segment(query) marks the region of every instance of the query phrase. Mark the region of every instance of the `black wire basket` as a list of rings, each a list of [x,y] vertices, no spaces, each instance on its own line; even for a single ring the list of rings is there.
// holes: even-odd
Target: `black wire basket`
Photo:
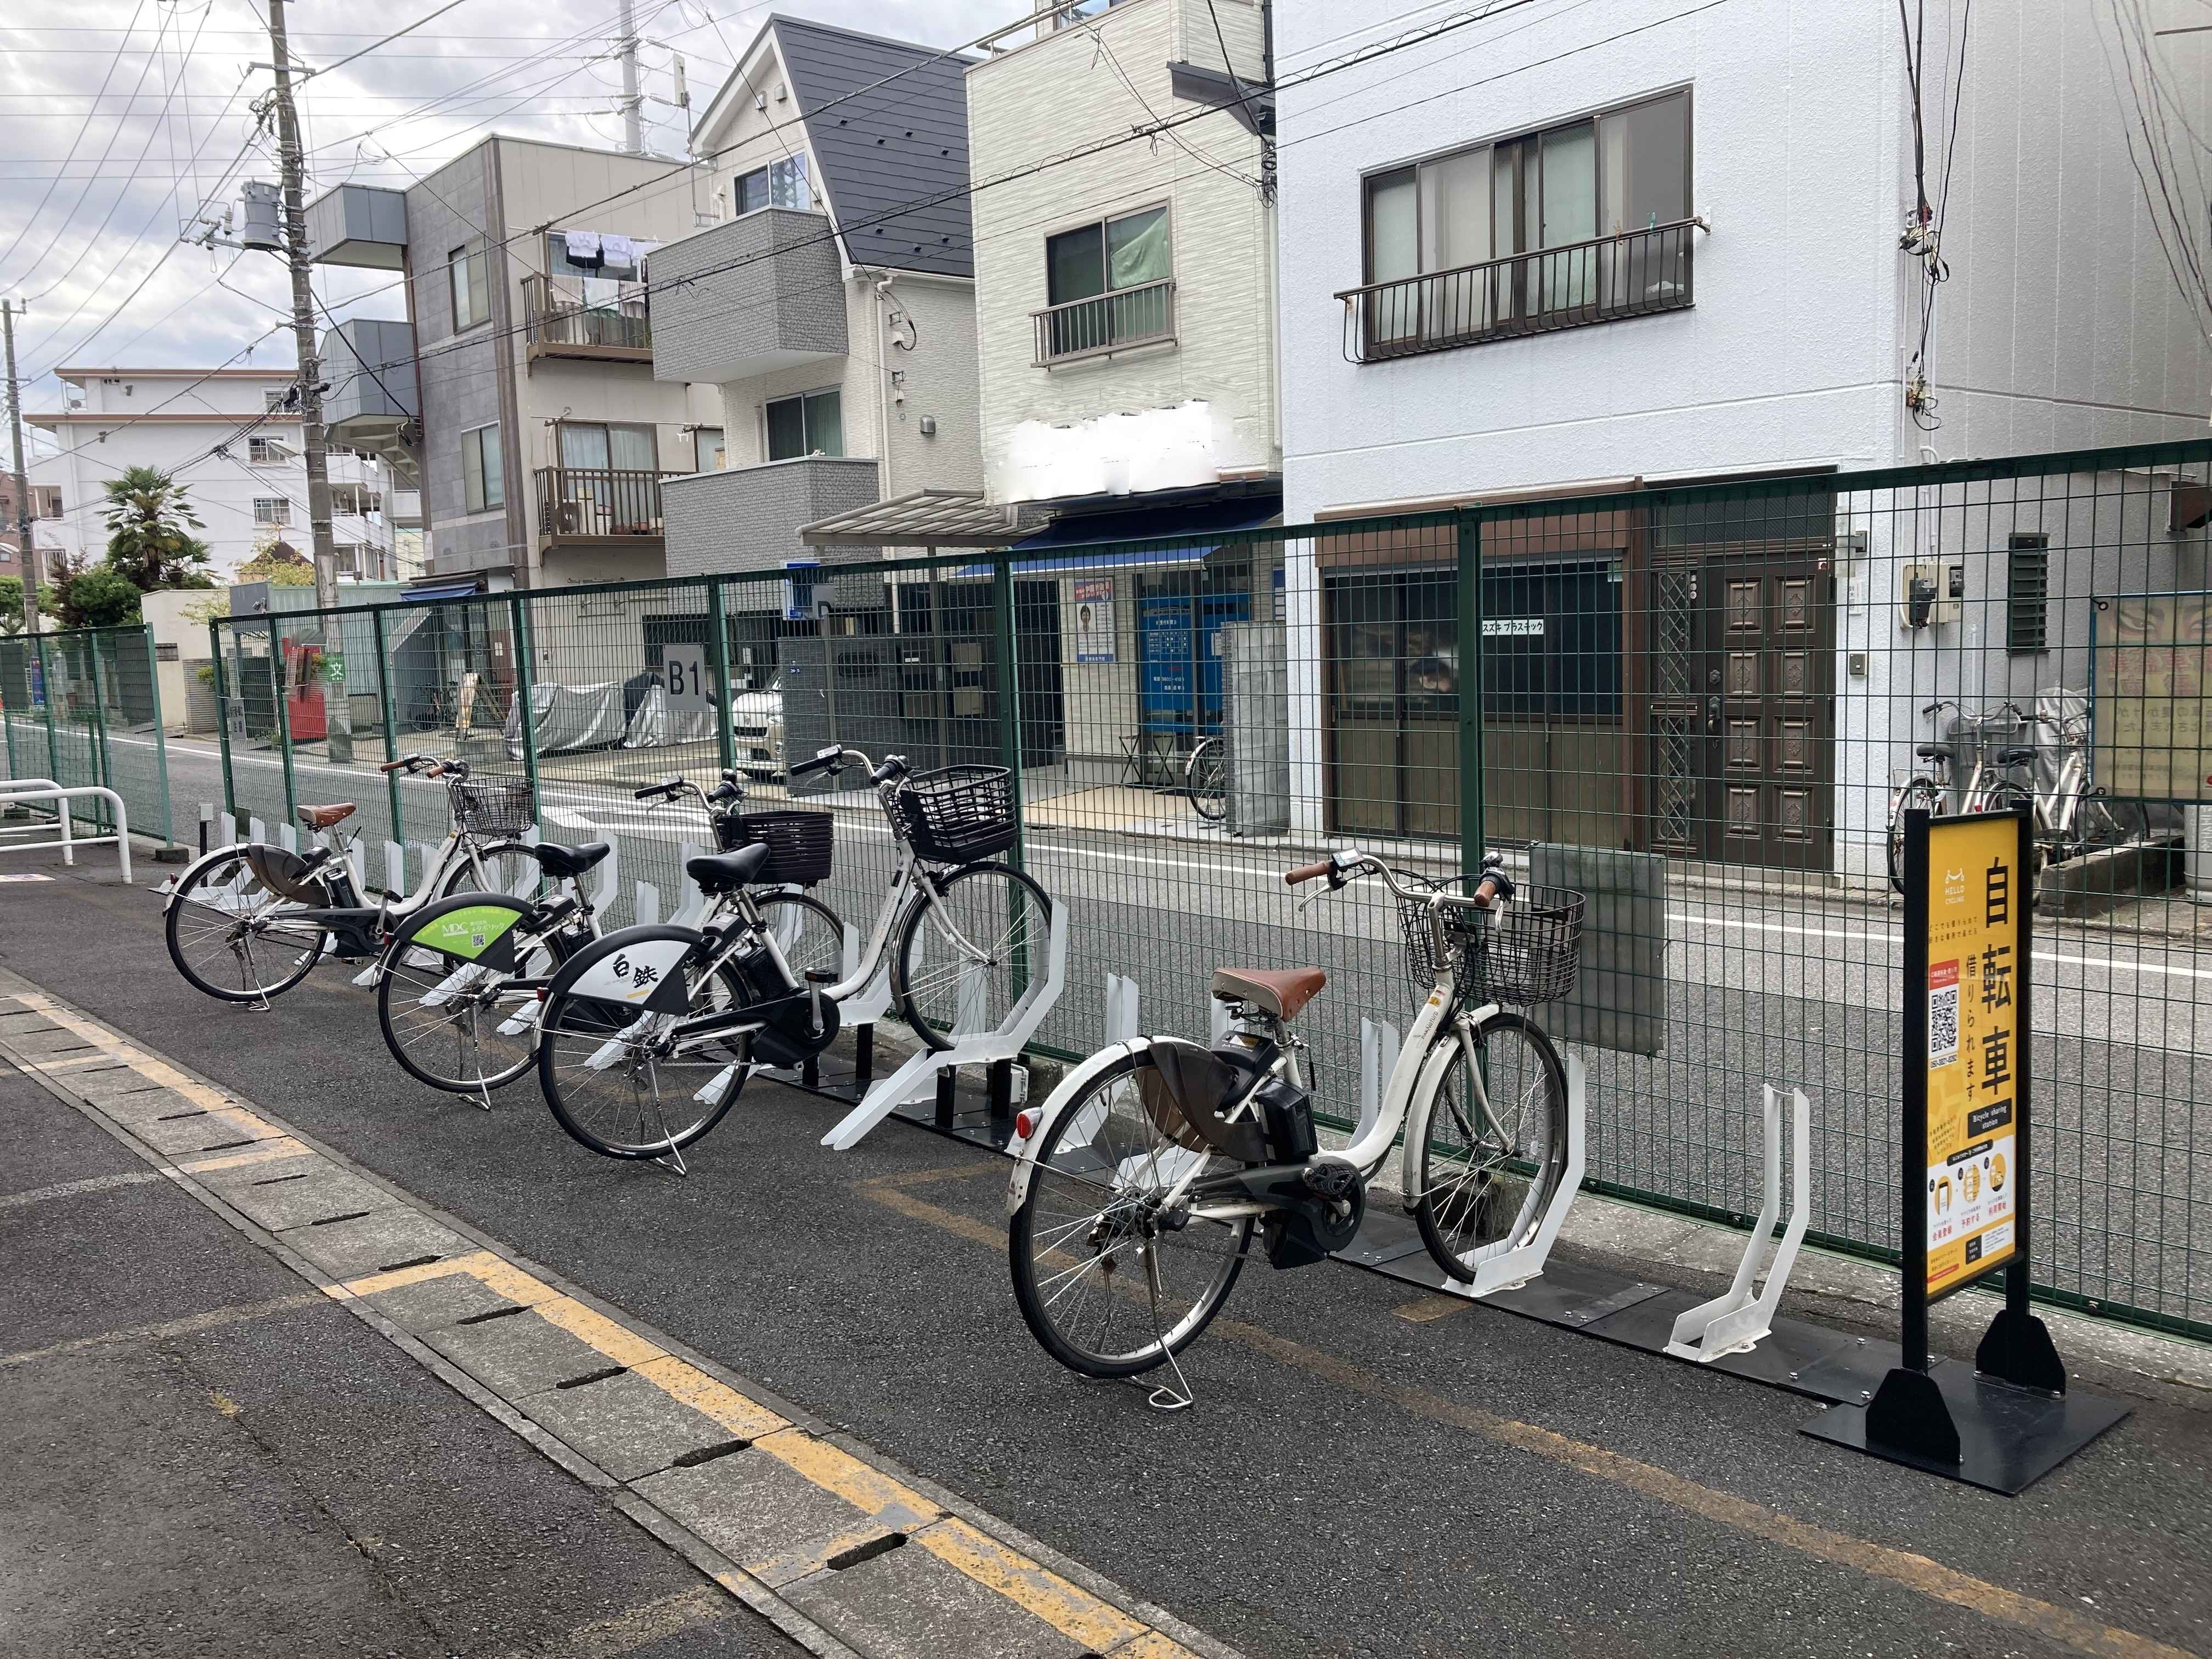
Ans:
[[[910,776],[885,793],[885,805],[900,834],[921,857],[935,863],[966,864],[987,858],[1012,845],[1018,836],[1011,774],[1007,769],[977,765],[957,765]]]
[[[511,836],[521,835],[533,824],[536,815],[532,790],[527,780],[474,777],[449,784],[452,809],[456,823],[465,831],[479,836]]]
[[[716,826],[720,849],[726,854],[763,842],[771,848],[771,858],[755,880],[758,884],[811,886],[829,878],[833,868],[834,820],[830,814],[798,811],[717,815]]]
[[[1580,940],[1587,897],[1575,890],[1516,883],[1513,898],[1498,910],[1448,904],[1442,912],[1443,941],[1462,988],[1473,1000],[1527,1007],[1571,995],[1578,976]],[[1399,902],[1408,974],[1418,988],[1433,986],[1437,966],[1427,902]],[[1401,875],[1401,884],[1459,896],[1471,896],[1483,878],[1480,874],[1437,881]]]

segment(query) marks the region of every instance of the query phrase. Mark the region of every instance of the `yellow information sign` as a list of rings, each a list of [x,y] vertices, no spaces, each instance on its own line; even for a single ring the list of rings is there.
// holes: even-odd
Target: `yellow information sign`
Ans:
[[[1935,821],[1929,823],[1926,902],[1926,1291],[1930,1299],[1954,1290],[2010,1260],[2017,1253],[2016,1200],[2027,1172],[2019,1164],[2016,1134],[2029,1011],[2015,991],[2023,982],[2031,892],[2021,864],[2019,821],[2009,816]]]

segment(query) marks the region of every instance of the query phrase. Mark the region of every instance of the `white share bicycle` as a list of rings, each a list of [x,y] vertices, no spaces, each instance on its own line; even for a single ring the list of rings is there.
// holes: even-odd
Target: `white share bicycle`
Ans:
[[[1285,875],[1291,885],[1325,877],[1333,893],[1361,876],[1378,876],[1398,905],[1410,969],[1431,989],[1405,1041],[1373,1122],[1341,1152],[1318,1148],[1294,1018],[1326,984],[1321,969],[1216,969],[1211,993],[1232,1007],[1231,1031],[1211,1049],[1177,1036],[1140,1036],[1112,1044],[1075,1067],[1041,1108],[1018,1115],[1009,1195],[1011,1272],[1018,1303],[1033,1335],[1061,1364],[1091,1378],[1130,1377],[1173,1360],[1222,1307],[1259,1232],[1276,1268],[1310,1265],[1352,1243],[1362,1223],[1366,1194],[1405,1128],[1401,1196],[1436,1263],[1455,1282],[1472,1282],[1479,1262],[1531,1238],[1560,1182],[1567,1156],[1568,1087],[1560,1055],[1533,1019],[1510,1010],[1568,994],[1575,983],[1584,897],[1565,890],[1514,886],[1493,854],[1478,874],[1443,885],[1394,872],[1371,855],[1350,848]],[[1152,1403],[1170,1410],[1191,1402],[1177,1367],[1178,1388],[1155,1389]]]

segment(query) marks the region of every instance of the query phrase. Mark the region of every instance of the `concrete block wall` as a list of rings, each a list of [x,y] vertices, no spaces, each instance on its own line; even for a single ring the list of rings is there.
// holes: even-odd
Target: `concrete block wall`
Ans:
[[[663,485],[667,572],[672,576],[781,569],[790,562],[846,562],[874,556],[874,549],[809,549],[799,539],[799,527],[820,518],[870,505],[877,500],[877,466],[873,460],[806,458],[671,479]]]
[[[670,243],[653,254],[655,379],[714,383],[731,378],[731,366],[780,353],[840,356],[848,350],[848,322],[838,252],[826,235],[829,221],[823,214],[771,207],[736,218]]]

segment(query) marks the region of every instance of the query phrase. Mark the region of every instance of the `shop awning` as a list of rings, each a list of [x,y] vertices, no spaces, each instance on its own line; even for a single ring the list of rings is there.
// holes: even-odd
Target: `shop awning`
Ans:
[[[1012,515],[1005,507],[990,504],[977,492],[925,489],[809,523],[799,529],[801,541],[809,547],[868,546],[955,547],[995,547],[1004,545],[1017,532]]]
[[[1017,576],[1054,575],[1126,569],[1188,567],[1202,563],[1231,533],[1267,524],[1279,516],[1279,504],[1270,499],[1249,499],[1062,516],[1041,531],[1012,544],[1014,553],[1046,552],[1055,548],[1069,550],[1055,556],[1018,560],[1012,568]],[[1185,545],[1123,547],[1116,544],[1154,542],[1188,535],[1193,539]],[[963,568],[958,576],[988,575],[990,565]]]
[[[477,596],[481,591],[479,583],[474,580],[423,585],[404,589],[398,596],[401,603],[416,603]]]

